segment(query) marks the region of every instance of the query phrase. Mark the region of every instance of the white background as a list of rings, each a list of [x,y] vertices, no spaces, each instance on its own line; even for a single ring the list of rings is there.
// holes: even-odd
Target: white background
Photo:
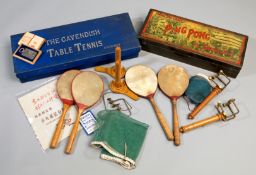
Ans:
[[[119,1],[109,0],[85,0],[67,1],[59,0],[27,1],[1,0],[0,11],[0,95],[1,99],[0,104],[1,113],[0,132],[1,145],[0,150],[0,175],[27,175],[60,174],[64,175],[71,174],[114,174],[168,174],[172,175],[199,174],[207,175],[226,174],[238,175],[243,174],[256,174],[256,139],[255,135],[256,131],[255,81],[256,75],[256,34],[255,11],[256,3],[252,0],[224,0],[220,1],[192,0],[160,0],[156,1],[136,0]],[[248,35],[249,40],[244,65],[242,70],[237,78],[233,80],[229,87],[213,101],[209,105],[198,117],[198,119],[213,116],[216,112],[213,106],[219,100],[223,101],[235,97],[241,112],[237,119],[226,123],[220,122],[182,135],[182,145],[177,147],[166,140],[148,101],[142,99],[135,103],[128,99],[140,111],[132,116],[151,125],[144,145],[137,162],[137,169],[130,171],[126,170],[112,163],[99,159],[99,151],[88,146],[91,138],[80,132],[75,151],[71,156],[63,153],[66,142],[65,140],[57,150],[42,151],[38,142],[17,101],[17,96],[23,92],[49,80],[49,78],[21,84],[15,76],[13,70],[10,42],[9,36],[13,34],[56,26],[125,12],[129,12],[136,30],[139,30],[150,8],[154,8],[160,10]],[[127,67],[137,64],[145,64],[150,66],[157,72],[164,64],[175,64],[185,67],[192,76],[198,73],[212,74],[211,72],[142,51],[139,58],[122,62]],[[171,126],[171,105],[169,101],[159,90],[155,96],[157,103]],[[188,111],[184,100],[180,99],[178,109],[182,125],[189,123],[186,117]]]

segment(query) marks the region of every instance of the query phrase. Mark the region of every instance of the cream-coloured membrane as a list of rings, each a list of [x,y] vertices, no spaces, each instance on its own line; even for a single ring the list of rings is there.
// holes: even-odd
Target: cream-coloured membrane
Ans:
[[[157,77],[153,70],[151,68],[141,65],[136,65],[138,66],[134,66],[128,69],[125,76],[126,83],[127,85],[132,91],[141,96],[146,97],[149,95],[154,94],[157,88]]]
[[[167,65],[162,68],[161,69],[158,74],[158,82],[161,89],[167,96],[172,97],[178,97],[182,95],[185,91],[188,86],[189,82],[189,75],[185,69],[181,67],[174,65]]]
[[[96,73],[88,71],[84,71],[77,75],[73,81],[72,86],[72,91],[73,97],[76,103],[82,104],[86,106],[91,106],[97,102],[101,96],[103,91],[103,82],[102,80]]]
[[[57,82],[57,90],[58,94],[61,99],[71,100],[73,101],[72,93],[71,92],[71,88],[72,82],[75,77],[79,72],[80,74],[80,71],[78,70],[71,70],[67,71],[60,76]]]

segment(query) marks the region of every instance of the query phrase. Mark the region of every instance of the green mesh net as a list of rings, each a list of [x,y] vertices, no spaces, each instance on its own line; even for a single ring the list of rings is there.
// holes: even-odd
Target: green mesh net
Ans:
[[[102,148],[101,154],[101,158],[105,160],[109,160],[117,163],[124,167],[124,168],[131,169],[135,168],[135,162],[138,156],[146,136],[148,125],[132,118],[118,111],[105,110],[98,113],[97,116],[97,121],[98,129],[95,131],[93,139],[91,143],[94,146]]]

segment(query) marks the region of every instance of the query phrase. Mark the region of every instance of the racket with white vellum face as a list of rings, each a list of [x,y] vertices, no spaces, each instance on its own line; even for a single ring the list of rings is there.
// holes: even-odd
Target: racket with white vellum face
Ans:
[[[130,90],[139,95],[142,97],[147,98],[151,103],[153,107],[159,122],[168,140],[173,140],[173,135],[163,115],[155,102],[154,98],[155,92],[156,92],[158,83],[157,82],[157,77],[153,70],[151,68],[141,65],[137,65],[128,69],[126,73],[125,78],[126,83]]]

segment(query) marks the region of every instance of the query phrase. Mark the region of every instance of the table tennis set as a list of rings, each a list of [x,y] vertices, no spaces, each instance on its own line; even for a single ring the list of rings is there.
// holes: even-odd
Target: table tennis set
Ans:
[[[82,22],[15,35],[11,37],[12,42],[14,66],[17,77],[23,82],[30,81],[59,74],[56,86],[59,97],[63,104],[63,108],[50,144],[50,148],[54,149],[58,147],[59,141],[64,123],[66,114],[71,106],[76,105],[77,115],[65,149],[65,154],[71,154],[74,150],[74,146],[77,136],[80,118],[83,113],[101,101],[105,92],[103,87],[108,87],[111,92],[135,101],[144,99],[148,99],[154,110],[157,119],[167,140],[172,142],[178,147],[181,143],[181,138],[183,133],[220,121],[228,121],[235,118],[239,114],[239,109],[234,99],[229,99],[225,101],[216,103],[216,113],[198,121],[193,121],[197,116],[216,96],[224,91],[231,81],[231,77],[235,78],[242,67],[248,37],[244,35],[211,26],[156,10],[151,9],[138,36],[131,23],[128,13]],[[98,115],[97,127],[93,137],[92,145],[102,146],[101,158],[113,161],[128,169],[135,169],[135,161],[141,149],[149,125],[138,121],[132,116],[128,116],[119,111],[112,112],[104,109]],[[208,76],[202,74],[192,75],[183,67],[172,64],[165,65],[156,72],[151,67],[141,64],[133,65],[127,68],[122,65],[123,60],[137,57],[141,49],[215,72]],[[172,126],[167,121],[165,115],[159,108],[154,96],[158,88],[170,101],[170,111],[172,111]],[[187,102],[195,105],[187,117],[191,122],[184,126],[180,123],[178,111],[179,107],[177,103],[183,97]],[[70,33],[70,29],[74,34],[74,39],[67,43],[63,41],[72,35],[62,33]],[[106,75],[114,79],[108,84],[104,83],[102,77]],[[102,64],[114,62],[113,67],[103,67]],[[88,67],[95,67],[94,71],[80,70]],[[57,58],[50,58],[54,53]],[[142,106],[144,110],[150,106]],[[56,31],[62,30],[61,35]],[[114,128],[118,125],[123,127]]]

